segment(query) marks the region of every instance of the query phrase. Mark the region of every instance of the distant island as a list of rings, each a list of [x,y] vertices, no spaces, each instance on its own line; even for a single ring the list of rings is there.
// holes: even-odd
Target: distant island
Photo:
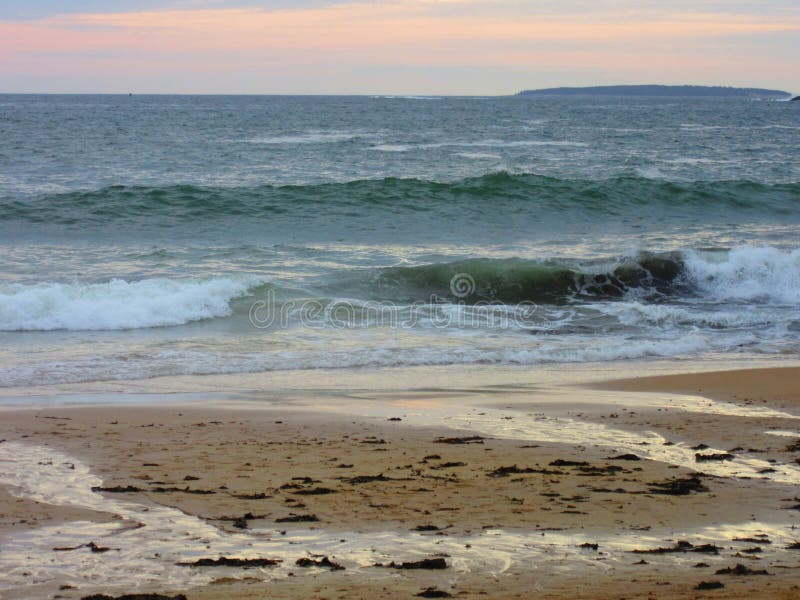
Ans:
[[[518,93],[519,96],[596,96],[645,97],[722,98],[781,99],[788,99],[792,95],[787,91],[756,88],[744,88],[713,86],[683,85],[615,85],[611,86],[575,87],[563,87],[532,90],[525,90]]]

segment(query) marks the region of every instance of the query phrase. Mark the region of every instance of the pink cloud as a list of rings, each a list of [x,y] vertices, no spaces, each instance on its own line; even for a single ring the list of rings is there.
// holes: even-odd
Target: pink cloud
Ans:
[[[199,73],[238,67],[243,62],[252,65],[425,65],[530,67],[535,65],[583,68],[602,65],[637,71],[648,65],[653,69],[668,68],[677,61],[688,59],[679,48],[707,44],[708,40],[800,31],[800,19],[784,20],[717,14],[664,14],[630,18],[605,14],[554,16],[469,14],[463,7],[451,15],[431,8],[439,3],[407,2],[338,5],[318,8],[274,10],[248,9],[181,10],[101,14],[82,14],[22,22],[0,22],[0,57],[6,65],[0,71],[57,71],[147,69],[157,73],[179,68]],[[693,62],[711,65],[719,56],[694,57]]]

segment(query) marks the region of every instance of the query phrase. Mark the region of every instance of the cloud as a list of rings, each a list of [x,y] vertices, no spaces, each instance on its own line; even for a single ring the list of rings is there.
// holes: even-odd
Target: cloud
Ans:
[[[669,12],[648,1],[641,4],[648,9],[627,15],[630,2],[611,2],[604,5],[564,0],[562,13],[550,12],[555,5],[524,2],[509,0],[406,0],[365,3],[327,3],[297,8],[205,8],[79,13],[22,21],[0,21],[0,73],[35,74],[82,72],[99,76],[112,71],[159,74],[178,71],[183,81],[188,73],[223,73],[229,70],[307,67],[310,78],[322,66],[357,71],[371,65],[518,69],[538,67],[569,69],[618,68],[621,75],[642,72],[649,65],[655,74],[684,60],[687,71],[705,63],[719,65],[732,57],[714,55],[714,46],[725,40],[744,40],[740,54],[743,66],[751,63],[746,54],[747,43],[763,50],[769,39],[797,35],[800,19],[725,12],[693,12],[685,9]],[[769,68],[787,68],[779,55]]]

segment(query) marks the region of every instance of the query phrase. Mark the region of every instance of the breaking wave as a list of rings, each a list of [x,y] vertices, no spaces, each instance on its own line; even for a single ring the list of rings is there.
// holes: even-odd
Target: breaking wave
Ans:
[[[295,299],[329,303],[338,299],[390,302],[400,306],[421,302],[470,305],[489,302],[509,305],[524,302],[557,305],[609,305],[602,312],[615,315],[632,301],[641,307],[630,318],[644,311],[653,322],[683,319],[688,310],[680,303],[730,304],[726,311],[707,318],[731,325],[755,306],[800,306],[800,249],[784,250],[768,247],[742,247],[724,251],[689,250],[669,253],[644,253],[615,259],[605,258],[592,261],[509,259],[477,259],[353,272],[348,276],[337,274],[333,281],[316,283],[305,288],[285,287],[249,275],[225,276],[200,279],[159,278],[130,281],[119,279],[96,283],[70,283],[0,284],[0,331],[109,330],[175,326],[196,321],[230,316],[240,309],[246,312],[250,304],[245,300],[262,298],[267,290],[279,291],[282,301]],[[468,282],[467,287],[452,288],[458,276]]]

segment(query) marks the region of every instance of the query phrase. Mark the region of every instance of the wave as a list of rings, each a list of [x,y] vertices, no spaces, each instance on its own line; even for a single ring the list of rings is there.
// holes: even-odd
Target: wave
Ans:
[[[603,265],[570,266],[564,262],[515,259],[476,259],[411,267],[399,267],[384,269],[373,280],[373,290],[382,296],[407,294],[406,299],[415,300],[431,296],[470,303],[492,301],[515,303],[526,301],[541,302],[558,302],[581,296],[600,298],[621,298],[635,288],[651,294],[667,294],[680,285],[684,267],[680,254],[657,255],[644,253],[630,258],[622,259],[610,267]]]
[[[800,305],[800,249],[785,251],[770,247],[739,247],[722,254],[705,254],[694,251],[686,251],[685,258],[687,281],[705,298],[716,301],[736,301],[762,303],[767,302],[791,305]]]
[[[591,307],[621,323],[694,323],[700,326],[725,327],[771,321],[769,317],[747,309],[760,306],[800,307],[800,249],[786,251],[768,247],[743,247],[725,251],[688,251],[656,254],[645,252],[615,259],[604,258],[588,262],[562,260],[498,259],[474,259],[406,267],[394,267],[337,274],[334,282],[317,281],[306,288],[286,287],[251,276],[227,276],[202,279],[177,279],[159,278],[129,281],[118,279],[100,283],[70,283],[0,284],[0,331],[109,330],[172,326],[248,312],[254,303],[271,297],[279,305],[309,306],[324,312],[346,301],[356,313],[374,314],[372,302],[385,303],[401,312],[422,303],[434,306],[532,303]],[[720,304],[746,305],[744,311],[735,307],[727,312],[716,309],[711,313],[701,307]]]
[[[531,174],[500,172],[451,182],[392,178],[306,185],[239,187],[203,187],[188,185],[157,187],[135,186],[111,186],[96,190],[43,195],[34,197],[0,199],[0,221],[15,221],[62,225],[88,226],[133,221],[157,228],[173,227],[177,223],[192,223],[237,218],[268,219],[286,215],[300,217],[323,210],[330,214],[351,215],[354,209],[364,211],[389,209],[395,212],[438,211],[446,214],[495,215],[511,211],[521,211],[539,217],[575,213],[597,218],[641,217],[648,209],[660,208],[665,217],[684,215],[729,218],[740,210],[759,218],[766,215],[800,217],[800,183],[769,184],[750,181],[716,181],[676,182],[632,176],[601,180],[561,179]]]
[[[181,325],[195,321],[231,315],[230,301],[247,293],[257,282],[245,278],[219,277],[217,278],[188,280],[159,278],[130,282],[118,279],[103,283],[84,284],[80,283],[43,283],[31,285],[13,284],[0,285],[0,331],[101,330],[118,330]]]
[[[381,270],[372,280],[372,291],[382,298],[416,300],[432,297],[469,303],[484,302],[516,303],[525,301],[558,303],[579,300],[637,299],[651,301],[683,298],[719,302],[740,302],[800,305],[800,249],[785,250],[769,247],[740,247],[729,250],[707,251],[689,250],[678,252],[656,253],[642,252],[632,256],[584,262],[557,260],[543,261],[519,259],[475,259],[410,267],[394,267]]]

